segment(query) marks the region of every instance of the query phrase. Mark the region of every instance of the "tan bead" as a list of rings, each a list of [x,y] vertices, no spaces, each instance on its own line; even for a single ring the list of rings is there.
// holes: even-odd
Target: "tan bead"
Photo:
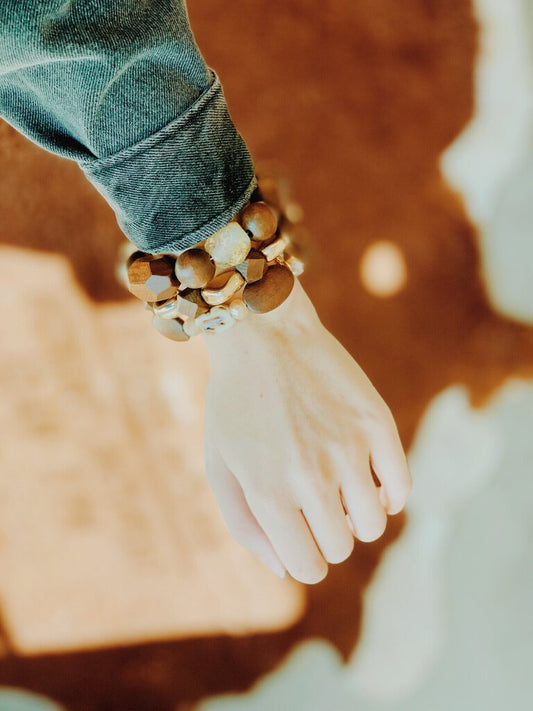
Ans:
[[[208,254],[203,249],[191,249],[181,253],[177,258],[175,265],[175,273],[180,283],[180,288],[203,288],[213,277],[215,273],[215,265]]]
[[[236,270],[243,276],[247,283],[251,283],[257,281],[263,277],[266,269],[266,258],[261,252],[255,249],[251,249],[246,258],[242,263],[236,266]]]
[[[154,257],[149,254],[132,260],[128,268],[128,288],[130,292],[143,301],[150,302],[162,301],[170,298],[176,294],[178,289],[178,283],[174,273],[174,264],[172,259],[168,257]]]
[[[260,250],[265,257],[267,261],[270,261],[281,255],[290,242],[290,238],[286,233],[276,239]]]
[[[209,253],[214,262],[218,265],[229,267],[237,265],[245,259],[251,247],[251,242],[249,236],[241,226],[236,222],[230,222],[230,223],[209,237],[205,243],[205,251]]]
[[[223,287],[227,282],[231,275],[236,272],[236,268],[227,269],[227,268],[218,270],[217,268],[218,273],[216,273],[212,280],[207,284],[206,289],[219,289]]]
[[[184,326],[182,321],[178,319],[164,319],[154,315],[152,322],[152,324],[156,330],[164,336],[175,341],[184,341],[189,340],[189,335],[184,330]]]
[[[242,320],[248,316],[249,311],[246,305],[242,299],[236,298],[230,302],[229,307],[228,307],[231,314],[236,320]]]
[[[276,308],[288,297],[292,290],[295,278],[290,269],[282,264],[275,264],[267,270],[266,275],[259,281],[248,285],[244,288],[242,299],[250,310],[255,313],[265,313]]]
[[[199,289],[188,289],[182,292],[179,292],[176,298],[178,314],[191,318],[194,318],[208,310],[208,306],[203,299]]]
[[[193,318],[188,318],[185,322],[183,327],[186,334],[190,337],[197,335],[202,331],[200,327]]]
[[[174,296],[173,298],[166,301],[155,304],[152,307],[154,314],[161,318],[168,319],[174,319],[178,317],[181,313],[179,309],[177,300]]]
[[[264,240],[269,238],[276,232],[277,224],[277,218],[273,211],[267,203],[263,201],[257,201],[249,205],[242,214],[241,223],[244,229],[256,240]]]
[[[223,287],[218,289],[203,289],[201,293],[203,298],[206,303],[213,306],[221,304],[225,302],[233,296],[245,283],[245,281],[241,274],[237,272],[233,272],[229,277]]]
[[[195,320],[203,333],[212,334],[219,333],[228,329],[235,323],[235,320],[227,307],[219,305],[220,306],[215,306],[207,313],[200,316]]]

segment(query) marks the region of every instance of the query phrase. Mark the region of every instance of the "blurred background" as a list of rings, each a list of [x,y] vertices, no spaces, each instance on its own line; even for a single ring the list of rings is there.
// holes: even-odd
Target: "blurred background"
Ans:
[[[310,235],[309,260],[301,279],[322,320],[362,366],[395,413],[415,483],[406,513],[392,518],[381,541],[357,544],[349,561],[331,566],[327,578],[315,587],[277,578],[230,538],[203,473],[203,399],[208,370],[201,338],[175,345],[152,330],[149,315],[114,281],[114,261],[121,234],[111,210],[74,164],[45,152],[0,121],[0,296],[4,305],[0,362],[0,711],[257,711],[359,711],[494,710],[523,708],[532,697],[533,463],[533,2],[529,0],[328,0],[240,0],[230,3],[190,2],[190,20],[206,60],[221,76],[232,117],[257,160],[276,159],[287,173]]]

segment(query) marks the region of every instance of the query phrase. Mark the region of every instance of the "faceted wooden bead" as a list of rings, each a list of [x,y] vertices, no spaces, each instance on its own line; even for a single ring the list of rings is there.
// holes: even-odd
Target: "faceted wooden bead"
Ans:
[[[236,298],[231,301],[228,308],[232,316],[237,320],[242,320],[248,316],[249,311],[246,305],[242,299]]]
[[[269,238],[276,232],[277,224],[277,218],[273,211],[267,203],[263,201],[259,201],[249,204],[241,215],[241,223],[244,229],[256,240],[264,240]]]
[[[184,326],[182,321],[178,319],[164,319],[154,315],[152,322],[153,325],[159,333],[168,338],[175,341],[184,341],[189,340],[189,335],[184,330]]]
[[[266,246],[261,249],[261,252],[265,257],[267,261],[270,261],[281,255],[290,242],[290,238],[286,233],[271,242]]]
[[[282,264],[275,264],[267,270],[266,275],[259,281],[248,285],[244,288],[242,299],[250,310],[255,313],[265,313],[276,308],[288,297],[292,290],[295,278],[290,269]]]
[[[146,255],[131,261],[128,267],[128,288],[130,292],[143,301],[150,302],[162,301],[170,298],[178,292],[178,283],[174,273],[174,261],[169,257],[154,257],[150,255]]]
[[[243,276],[235,271],[230,274],[226,282],[221,288],[215,289],[204,289],[201,291],[202,297],[206,303],[213,306],[222,304],[232,297],[245,283]]]
[[[177,257],[175,265],[175,273],[180,283],[180,288],[202,288],[213,278],[216,268],[208,253],[201,249],[191,249],[183,252]]]
[[[175,319],[180,315],[180,311],[178,305],[177,299],[174,296],[173,298],[153,305],[152,309],[155,315],[161,318],[168,319]]]
[[[229,267],[237,265],[245,259],[251,247],[251,242],[249,236],[241,226],[236,222],[230,222],[223,228],[207,238],[204,246],[206,251],[217,265]]]
[[[236,266],[236,270],[243,276],[247,283],[255,282],[262,278],[266,269],[266,258],[259,250],[251,249],[244,261]]]
[[[199,289],[187,289],[178,293],[176,299],[177,305],[176,307],[179,314],[190,318],[194,318],[208,310],[208,306],[203,299]]]
[[[228,329],[236,322],[229,310],[226,306],[218,305],[220,306],[215,306],[208,312],[200,316],[196,319],[196,323],[200,326],[202,333],[212,334],[219,333]]]

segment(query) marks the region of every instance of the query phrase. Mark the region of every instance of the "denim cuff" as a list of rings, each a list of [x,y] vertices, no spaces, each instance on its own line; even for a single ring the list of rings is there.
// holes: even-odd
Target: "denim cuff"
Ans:
[[[114,210],[118,224],[130,241],[144,252],[181,251],[195,245],[222,227],[246,204],[257,184],[252,158],[243,139],[234,126],[228,110],[219,77],[209,68],[213,81],[189,109],[159,130],[135,144],[107,157],[77,161],[85,175]]]

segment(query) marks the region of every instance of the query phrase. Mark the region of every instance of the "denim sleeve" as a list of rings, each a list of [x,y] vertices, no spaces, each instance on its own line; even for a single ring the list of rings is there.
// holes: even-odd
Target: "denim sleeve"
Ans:
[[[77,162],[86,177],[113,208],[120,227],[132,242],[146,252],[179,251],[194,245],[224,225],[247,201],[256,186],[253,161],[245,142],[232,122],[218,75],[204,61],[190,27],[185,0],[2,0],[0,7],[0,113],[7,122],[44,149]]]

